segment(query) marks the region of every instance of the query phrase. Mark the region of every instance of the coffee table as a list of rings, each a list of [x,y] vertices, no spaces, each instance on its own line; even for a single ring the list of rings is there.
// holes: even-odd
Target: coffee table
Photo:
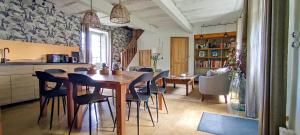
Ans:
[[[166,79],[166,83],[173,83],[175,89],[176,85],[177,84],[185,84],[186,86],[186,96],[188,96],[189,86],[190,85],[192,85],[192,90],[193,90],[195,85],[194,82],[196,76],[194,75],[190,75],[183,77],[179,76],[181,77],[171,76],[167,78]]]

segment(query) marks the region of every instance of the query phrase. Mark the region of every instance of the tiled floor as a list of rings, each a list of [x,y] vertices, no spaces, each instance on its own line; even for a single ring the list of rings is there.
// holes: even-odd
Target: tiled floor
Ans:
[[[153,127],[148,113],[141,106],[140,123],[140,135],[206,135],[207,133],[197,131],[199,121],[203,112],[210,112],[222,114],[228,114],[227,105],[221,102],[225,99],[220,99],[217,97],[208,97],[205,102],[200,102],[200,95],[197,88],[193,91],[190,91],[190,95],[186,98],[185,93],[185,87],[178,84],[176,90],[170,87],[166,95],[166,100],[169,110],[169,114],[166,114],[165,110],[159,112],[159,123],[156,122],[156,112],[152,103],[150,102],[151,111],[155,122],[155,127]],[[39,109],[39,104],[38,100],[33,102],[27,103],[3,109],[2,114],[3,125],[4,131],[4,135],[63,135],[68,133],[68,130],[66,122],[66,118],[61,108],[60,117],[57,116],[57,108],[55,105],[55,110],[53,122],[53,127],[51,131],[49,129],[49,115],[45,118],[41,120],[39,125],[37,124],[37,120]],[[111,119],[107,105],[104,103],[99,105],[100,115],[98,127],[93,112],[93,134],[112,135],[116,134],[116,132],[112,132],[113,123]],[[133,103],[130,121],[126,121],[126,133],[129,135],[137,135],[136,120],[136,109]],[[86,113],[83,126],[81,130],[73,130],[71,135],[81,135],[88,134],[88,113]],[[105,92],[110,95],[110,89]]]

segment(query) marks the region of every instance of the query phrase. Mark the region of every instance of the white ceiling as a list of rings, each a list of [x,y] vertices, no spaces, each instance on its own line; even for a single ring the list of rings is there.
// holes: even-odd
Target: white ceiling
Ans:
[[[123,4],[126,6],[129,11],[131,16],[134,16],[134,21],[145,24],[149,24],[149,26],[153,26],[158,29],[160,28],[179,27],[184,27],[176,19],[176,14],[175,17],[171,15],[172,11],[167,13],[168,8],[164,8],[156,2],[153,1],[168,1],[173,3],[176,10],[182,14],[184,18],[179,18],[187,21],[191,26],[207,25],[223,23],[227,23],[236,21],[240,14],[242,9],[243,4],[243,0],[122,0]],[[83,14],[84,11],[90,9],[89,2],[84,2],[84,0],[51,0],[57,4],[57,8],[69,14]],[[93,0],[94,7],[99,9],[100,12],[98,14],[100,18],[101,22],[107,25],[115,25],[111,23],[110,24],[109,19],[108,12],[102,12],[101,9],[103,7],[94,4],[98,2],[112,4],[118,3],[118,0]],[[138,19],[138,21],[135,20]]]

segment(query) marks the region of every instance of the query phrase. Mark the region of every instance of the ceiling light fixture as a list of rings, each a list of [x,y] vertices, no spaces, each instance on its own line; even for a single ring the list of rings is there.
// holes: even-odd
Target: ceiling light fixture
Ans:
[[[227,25],[225,23],[225,30],[224,37],[227,38],[228,36],[227,30],[226,27]]]
[[[93,11],[92,4],[92,0],[91,1],[91,9],[85,12],[85,14],[83,18],[82,25],[89,26],[91,28],[100,28],[100,21],[99,17],[98,17],[96,12],[95,11],[94,9]]]
[[[119,4],[115,4],[111,12],[110,17],[110,21],[114,23],[121,24],[125,24],[130,22],[130,17],[129,13],[127,9],[121,2],[121,0],[119,0]]]

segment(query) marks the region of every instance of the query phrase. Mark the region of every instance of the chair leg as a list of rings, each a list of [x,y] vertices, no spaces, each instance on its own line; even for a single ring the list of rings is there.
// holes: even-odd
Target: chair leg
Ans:
[[[152,95],[150,96],[151,98],[152,103],[154,106],[154,101]]]
[[[107,101],[109,109],[113,122],[114,122],[114,118],[112,110],[110,104],[109,100],[107,98]]]
[[[45,99],[40,110],[40,112],[38,120],[38,125],[39,123],[39,122],[42,116],[42,114],[44,110],[45,106],[49,99],[47,98],[45,98]]]
[[[59,113],[60,109],[59,111],[60,106],[59,108],[60,104],[60,97],[58,95],[57,100],[58,98],[57,107],[58,108],[57,111],[58,109],[57,113],[59,117]]]
[[[96,103],[94,103],[94,108],[96,121],[98,124],[98,120],[97,111]]]
[[[89,135],[91,135],[92,122],[91,117],[91,103],[89,103]]]
[[[164,96],[163,92],[162,94],[162,98],[164,102],[164,104],[168,115],[168,110],[166,102]]]
[[[130,114],[131,106],[131,102],[128,102],[129,109],[128,112],[128,120],[129,122]]]
[[[150,109],[148,104],[148,100],[147,102],[145,102],[147,108],[152,122],[154,128],[154,125],[155,127],[154,123]]]
[[[65,96],[62,96],[63,104],[64,115],[65,113],[66,115],[66,108],[65,110],[66,106],[66,103]]]
[[[52,101],[52,106],[51,111],[50,124],[50,131],[52,128],[53,114],[54,106],[55,98],[53,96]]]
[[[139,135],[139,114],[140,102],[137,102],[137,134]]]
[[[72,128],[74,124],[77,117],[77,114],[80,107],[80,105],[78,105],[75,111],[75,113],[72,121],[71,126],[69,130],[69,135],[70,135],[70,134],[72,130]]]
[[[156,105],[157,117],[157,123],[158,121],[158,108],[159,110],[158,105],[158,95],[156,93],[155,97],[156,95]]]
[[[226,105],[227,103],[227,96],[225,95],[224,96]]]
[[[205,98],[205,95],[203,93],[201,96],[201,102],[203,102]]]

